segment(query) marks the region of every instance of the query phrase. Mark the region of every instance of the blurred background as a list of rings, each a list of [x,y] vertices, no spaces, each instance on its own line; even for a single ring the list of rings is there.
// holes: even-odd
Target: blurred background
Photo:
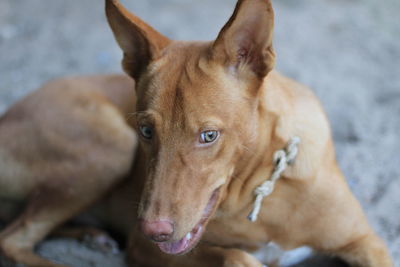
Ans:
[[[400,19],[400,0],[273,0],[276,13],[275,47],[277,55],[277,70],[311,87],[320,98],[330,118],[337,149],[337,157],[353,191],[363,206],[373,227],[387,242],[397,265],[400,266]],[[67,75],[120,72],[121,53],[114,40],[105,19],[102,0],[0,0],[0,114],[10,105],[48,80]],[[236,1],[231,0],[126,0],[122,2],[132,11],[170,38],[182,40],[209,40],[215,37],[232,12]],[[70,240],[57,240],[44,243],[40,248],[41,253],[55,259],[69,257],[81,260],[81,266],[123,266],[120,256],[104,256]]]

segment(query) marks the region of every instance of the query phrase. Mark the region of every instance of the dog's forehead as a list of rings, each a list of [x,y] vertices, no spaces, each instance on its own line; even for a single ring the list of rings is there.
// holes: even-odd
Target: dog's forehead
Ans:
[[[224,114],[231,114],[231,104],[237,96],[229,85],[229,81],[224,81],[226,74],[222,67],[214,66],[207,55],[208,43],[184,43],[182,42],[165,50],[162,56],[153,62],[148,69],[148,73],[149,80],[146,86],[147,104],[147,108],[158,113],[167,120],[179,120],[190,119],[206,120],[210,117],[224,117]]]
[[[160,55],[156,60],[152,61],[148,69],[148,74],[152,80],[151,86],[155,94],[160,93],[161,95],[165,91],[173,90],[176,86],[184,86],[185,83],[194,83],[205,76],[207,69],[206,62],[208,43],[186,42],[176,42],[163,50]]]

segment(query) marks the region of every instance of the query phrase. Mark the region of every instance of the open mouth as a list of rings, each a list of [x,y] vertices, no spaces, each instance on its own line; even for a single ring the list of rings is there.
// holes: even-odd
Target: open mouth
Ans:
[[[203,212],[202,218],[200,220],[190,232],[186,234],[183,238],[177,241],[159,242],[157,244],[161,251],[165,252],[164,253],[176,255],[179,254],[183,254],[191,250],[199,241],[205,229],[205,225],[209,218],[217,202],[219,189],[216,189],[212,194],[208,203],[206,207]]]

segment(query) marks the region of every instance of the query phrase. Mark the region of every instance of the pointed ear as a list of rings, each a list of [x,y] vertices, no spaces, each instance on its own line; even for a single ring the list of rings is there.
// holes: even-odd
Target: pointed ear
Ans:
[[[212,52],[213,59],[218,61],[225,65],[231,69],[233,68],[237,74],[252,74],[261,79],[265,77],[273,68],[275,60],[275,56],[272,46],[272,40],[274,20],[274,14],[270,0],[238,0],[235,10],[230,19],[221,31],[213,45]]]
[[[124,54],[122,63],[124,71],[135,79],[138,79],[151,61],[157,57],[161,50],[171,42],[168,38],[159,33],[143,21],[128,11],[116,0],[106,0],[106,13],[107,19],[116,39]]]

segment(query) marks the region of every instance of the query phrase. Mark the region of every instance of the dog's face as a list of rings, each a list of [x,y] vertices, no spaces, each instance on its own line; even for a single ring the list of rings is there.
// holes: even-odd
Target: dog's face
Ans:
[[[220,33],[216,41],[207,43],[193,42],[173,42],[160,34],[133,15],[129,13],[115,1],[109,0],[106,7],[107,16],[116,38],[124,53],[123,67],[127,73],[137,80],[137,130],[141,138],[141,147],[146,157],[147,176],[139,213],[142,223],[143,232],[157,242],[162,251],[172,254],[180,254],[189,251],[199,240],[209,219],[214,213],[244,148],[256,139],[258,122],[258,90],[264,78],[273,67],[274,57],[271,44],[273,23],[273,15],[270,3],[266,0],[244,0],[239,2],[232,17]]]

